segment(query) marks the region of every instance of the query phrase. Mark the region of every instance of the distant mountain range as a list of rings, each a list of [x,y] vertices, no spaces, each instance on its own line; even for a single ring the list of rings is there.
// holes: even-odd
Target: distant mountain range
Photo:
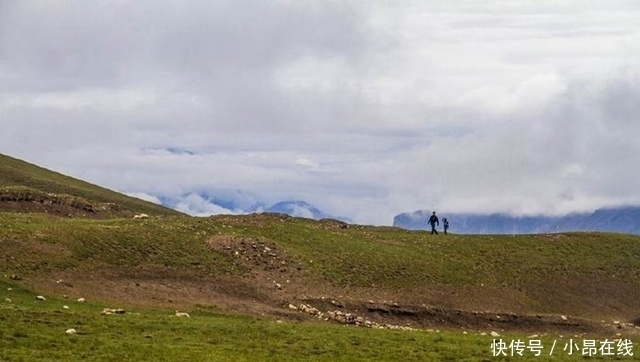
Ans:
[[[464,234],[521,234],[575,231],[595,231],[640,234],[640,206],[624,206],[626,207],[602,208],[590,213],[575,213],[564,216],[526,216],[520,217],[503,214],[471,214],[463,213],[439,214],[440,219],[446,217],[450,223],[450,232]],[[432,211],[422,210],[404,213],[394,216],[393,226],[414,230],[428,229],[427,220]]]
[[[295,217],[300,217],[318,220],[326,218],[336,219],[346,222],[352,222],[349,218],[332,215],[325,213],[315,206],[303,200],[297,200],[281,201],[269,206],[254,195],[250,195],[236,190],[215,190],[218,192],[212,192],[202,191],[184,194],[179,197],[150,196],[166,207],[176,209],[191,215],[204,216],[221,213],[238,214],[246,214],[267,212],[268,213],[280,213]]]
[[[330,218],[331,216],[324,213],[314,206],[304,201],[285,201],[274,204],[263,211],[268,212],[281,213],[296,217],[302,217],[306,218],[315,219]]]
[[[295,217],[301,217],[318,220],[323,219],[334,219],[349,223],[353,221],[349,218],[327,214],[316,207],[304,201],[296,200],[298,201],[287,201],[279,202],[265,209],[264,212],[270,212],[286,214]]]

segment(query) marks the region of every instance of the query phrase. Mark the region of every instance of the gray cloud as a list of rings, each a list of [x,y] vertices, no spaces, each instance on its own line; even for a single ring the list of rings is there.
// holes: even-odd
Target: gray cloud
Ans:
[[[159,1],[62,3],[26,1],[0,2],[0,151],[148,199],[165,198],[192,214],[231,212],[288,199],[306,200],[326,212],[362,222],[388,224],[395,213],[421,208],[435,208],[452,211],[500,211],[516,213],[562,213],[624,203],[640,203],[640,194],[633,188],[638,176],[640,77],[640,7],[633,1],[594,1],[587,9],[581,2],[477,1],[346,2],[282,1],[268,2],[248,1],[184,2]],[[204,195],[216,196],[224,206],[212,205]]]

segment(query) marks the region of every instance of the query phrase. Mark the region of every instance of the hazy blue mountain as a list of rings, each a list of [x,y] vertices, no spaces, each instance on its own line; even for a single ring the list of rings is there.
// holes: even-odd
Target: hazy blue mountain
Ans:
[[[640,234],[640,206],[628,206],[615,208],[603,208],[590,213],[576,213],[563,216],[532,216],[518,217],[505,214],[467,214],[463,213],[439,214],[440,219],[446,217],[450,223],[450,231],[454,233],[471,234],[522,234],[573,231],[601,231]],[[393,225],[402,228],[416,230],[428,230],[427,220],[432,211],[420,210],[413,212],[403,213],[394,217]]]
[[[624,207],[599,209],[592,213],[586,214],[574,214],[563,217],[555,224],[552,227],[549,231],[565,231],[570,230],[593,231],[597,231],[618,232],[634,234],[640,234],[640,206],[628,206]]]
[[[327,214],[308,202],[300,200],[290,201],[282,201],[269,206],[257,195],[239,190],[215,188],[204,190],[198,190],[180,195],[176,197],[170,197],[154,195],[149,195],[155,198],[163,205],[170,208],[178,209],[188,214],[202,216],[224,213],[235,214],[247,214],[263,212],[281,213],[295,217],[301,217],[319,220],[325,218],[335,219],[347,222],[352,222],[349,218],[332,215]]]
[[[320,219],[333,219],[338,220],[349,223],[353,221],[349,218],[340,216],[330,215],[325,213],[314,206],[304,201],[282,201],[284,202],[279,202],[265,209],[264,212],[270,212],[281,213],[296,217],[301,217],[319,220]]]
[[[279,202],[265,209],[264,211],[267,212],[281,213],[296,217],[304,217],[306,218],[317,219],[327,218],[332,217],[324,213],[314,206],[304,201],[282,201],[284,202]]]

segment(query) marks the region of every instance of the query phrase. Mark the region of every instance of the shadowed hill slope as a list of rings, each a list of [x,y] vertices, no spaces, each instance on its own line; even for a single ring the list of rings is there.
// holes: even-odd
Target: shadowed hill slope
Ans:
[[[94,217],[129,216],[135,213],[144,213],[158,215],[179,215],[179,212],[145,201],[135,198],[43,168],[15,158],[0,154],[0,211],[35,212],[45,212],[50,214]]]

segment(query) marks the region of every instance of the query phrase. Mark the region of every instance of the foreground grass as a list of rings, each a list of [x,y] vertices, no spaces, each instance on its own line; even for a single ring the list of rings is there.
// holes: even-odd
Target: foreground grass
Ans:
[[[465,338],[461,335],[398,331],[368,330],[325,323],[280,323],[272,319],[242,316],[222,315],[203,310],[191,311],[192,318],[179,318],[164,310],[132,310],[123,315],[100,316],[101,306],[62,300],[37,301],[33,294],[15,287],[9,292],[5,284],[0,283],[3,291],[0,295],[9,295],[12,301],[0,304],[0,361],[56,361],[65,360],[110,361],[118,360],[135,361],[297,361],[301,360],[324,361],[396,361],[400,359],[415,361],[446,359],[464,360],[467,356],[483,357],[489,354],[487,339]],[[64,332],[70,328],[75,328],[79,334],[69,335]],[[66,302],[70,309],[62,309]]]
[[[178,318],[168,310],[146,309],[128,310],[126,314],[105,316],[99,314],[103,306],[61,299],[36,300],[33,293],[5,282],[0,283],[0,361],[268,361],[490,361],[508,359],[494,356],[491,347],[493,337],[458,331],[429,332],[419,331],[378,330],[344,326],[320,322],[281,322],[268,318],[219,314],[201,309],[190,311],[192,318]],[[567,338],[549,336],[542,339],[545,350],[538,358],[528,351],[512,359],[541,361],[584,360],[579,354],[570,356],[559,347],[551,357],[546,354],[555,339],[560,347],[568,342]],[[605,356],[597,355],[588,358],[593,361],[632,360],[632,356]],[[527,336],[511,335],[499,337],[506,342],[519,339],[527,342]],[[75,328],[78,334],[65,334],[68,328]]]

